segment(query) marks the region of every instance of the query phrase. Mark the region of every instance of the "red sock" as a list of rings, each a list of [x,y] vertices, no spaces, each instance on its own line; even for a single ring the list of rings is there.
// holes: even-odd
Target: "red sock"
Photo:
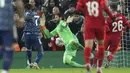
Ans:
[[[104,59],[104,55],[105,49],[104,51],[104,46],[99,46],[98,49],[97,53],[97,57],[99,60],[103,60]]]
[[[92,64],[93,66],[97,64],[97,58],[95,54],[95,56]]]
[[[100,69],[103,63],[103,60],[98,60],[98,66]]]
[[[86,64],[90,64],[91,51],[92,49],[89,47],[85,47],[84,52],[84,56],[85,62]]]
[[[104,58],[104,54],[105,50],[104,51],[104,46],[99,46],[98,49],[97,53],[98,55],[97,54],[98,60],[98,67],[101,67],[103,63]]]

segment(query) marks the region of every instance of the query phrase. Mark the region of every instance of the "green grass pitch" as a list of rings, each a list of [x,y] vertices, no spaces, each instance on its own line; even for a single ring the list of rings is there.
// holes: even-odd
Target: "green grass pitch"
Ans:
[[[8,72],[11,73],[86,73],[86,70],[82,68],[54,68],[50,69],[42,69],[38,70],[32,69],[12,69]],[[103,73],[130,73],[130,68],[109,68],[107,69],[103,69]],[[96,73],[96,69],[92,69],[92,73]]]

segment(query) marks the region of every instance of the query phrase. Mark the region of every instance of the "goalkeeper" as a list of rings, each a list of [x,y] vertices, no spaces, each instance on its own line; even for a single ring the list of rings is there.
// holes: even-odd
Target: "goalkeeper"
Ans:
[[[60,14],[56,14],[58,15],[55,15],[54,21],[56,22],[57,26],[54,30],[50,32],[46,29],[44,25],[42,25],[42,28],[44,32],[42,33],[47,34],[45,35],[49,37],[48,38],[52,37],[58,34],[61,39],[63,39],[64,44],[65,46],[65,50],[63,58],[63,63],[74,67],[85,67],[85,65],[80,65],[82,64],[76,63],[76,62],[72,60],[76,55],[77,50],[80,49],[84,49],[84,48],[79,42],[76,36],[73,34],[68,26],[65,21],[61,20],[61,18]]]

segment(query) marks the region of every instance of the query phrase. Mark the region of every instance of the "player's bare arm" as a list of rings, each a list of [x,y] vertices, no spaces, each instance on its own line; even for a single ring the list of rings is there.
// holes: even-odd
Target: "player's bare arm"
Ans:
[[[102,7],[107,14],[112,18],[113,18],[113,16],[109,8],[108,8],[106,0],[102,0],[101,4],[102,6]]]

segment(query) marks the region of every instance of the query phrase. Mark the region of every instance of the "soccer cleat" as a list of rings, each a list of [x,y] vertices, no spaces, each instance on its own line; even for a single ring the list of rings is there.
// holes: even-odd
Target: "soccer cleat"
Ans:
[[[101,68],[97,68],[97,73],[103,73]]]
[[[111,63],[111,62],[108,61],[105,65],[105,68],[109,68]]]
[[[34,67],[36,69],[40,69],[40,68],[37,63],[34,62],[32,65],[32,67]]]
[[[102,73],[102,71],[97,71],[97,73]]]
[[[112,61],[114,57],[114,56],[110,54],[110,55],[107,56],[107,60],[110,61]]]
[[[91,67],[89,63],[87,66],[86,64],[86,67],[87,73],[91,73]]]
[[[31,69],[33,67],[33,63],[29,64],[28,65],[26,68],[27,69]]]
[[[109,54],[107,57],[108,62],[106,63],[105,68],[109,68],[112,60],[113,60],[114,56],[113,58],[113,55]]]

